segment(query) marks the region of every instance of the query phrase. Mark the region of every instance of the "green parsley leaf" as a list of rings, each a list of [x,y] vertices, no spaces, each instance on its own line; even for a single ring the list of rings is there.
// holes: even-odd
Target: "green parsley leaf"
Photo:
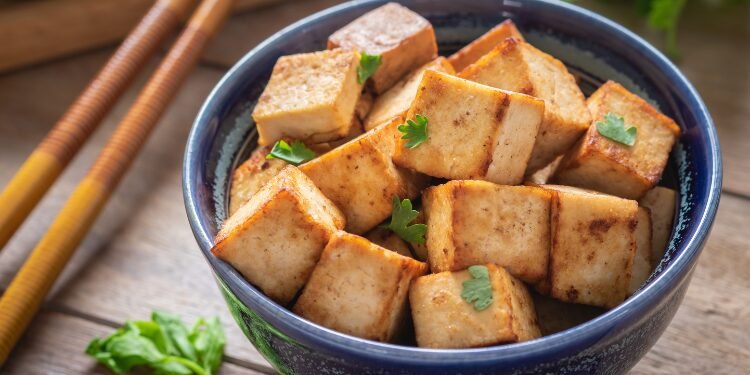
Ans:
[[[291,145],[284,140],[280,140],[275,143],[270,153],[266,155],[266,159],[270,159],[275,158],[283,160],[294,165],[299,165],[316,157],[316,153],[310,149],[302,142],[298,140],[293,141]]]
[[[399,125],[397,130],[405,134],[400,138],[409,140],[404,146],[408,148],[415,148],[424,142],[428,139],[427,130],[428,118],[422,115],[418,114],[415,117],[416,122],[410,119],[405,124]]]
[[[116,373],[127,372],[137,366],[148,366],[158,374],[199,375],[210,375],[218,369],[222,359],[225,340],[221,325],[217,318],[207,320],[200,318],[191,329],[187,328],[178,316],[162,312],[153,312],[151,321],[128,321],[111,335],[105,339],[95,338],[89,343],[85,352]]]
[[[369,77],[371,77],[382,63],[382,59],[381,55],[372,55],[362,52],[360,56],[360,63],[357,69],[358,78],[358,82],[360,85],[365,83]]]
[[[635,144],[636,140],[637,129],[633,126],[626,128],[624,118],[611,112],[605,115],[603,120],[596,123],[597,131],[603,136],[614,141],[628,146],[632,146]]]
[[[473,305],[476,311],[482,311],[491,305],[493,301],[492,289],[489,277],[489,271],[486,266],[479,265],[469,266],[468,270],[472,277],[472,279],[464,281],[461,296],[466,302]]]
[[[391,230],[404,240],[416,244],[425,244],[425,234],[428,227],[424,224],[417,224],[409,225],[420,213],[412,208],[412,202],[408,199],[401,200],[396,195],[392,199],[392,215],[390,223],[383,227]]]

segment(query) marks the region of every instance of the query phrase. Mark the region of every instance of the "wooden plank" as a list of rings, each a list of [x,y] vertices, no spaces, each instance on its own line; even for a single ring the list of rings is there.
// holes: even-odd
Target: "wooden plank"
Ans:
[[[128,0],[126,5],[122,0],[41,0],[0,4],[0,47],[0,72],[69,55],[103,46],[111,45],[123,39],[133,28],[154,2],[154,0]],[[278,2],[283,0],[235,0],[234,12],[240,12]]]
[[[4,374],[32,375],[37,374],[95,374],[108,375],[113,373],[83,352],[91,338],[102,337],[110,334],[114,328],[96,323],[72,316],[54,312],[44,312],[35,319],[29,332],[12,354],[3,369]],[[217,373],[223,375],[257,375],[261,373],[234,364],[225,362]],[[139,371],[138,373],[145,374],[149,371]]]
[[[184,144],[197,111],[208,93],[222,75],[220,70],[201,68],[193,74],[166,114],[84,243],[80,248],[56,285],[53,295],[62,288],[61,302],[85,300],[97,307],[79,309],[107,321],[120,322],[130,318],[147,316],[153,308],[180,313],[190,320],[200,315],[219,315],[226,327],[228,339],[227,354],[265,370],[271,369],[245,338],[228,313],[209,270],[197,248],[184,213],[181,190],[181,167]],[[5,183],[82,85],[108,55],[106,51],[0,77],[0,134],[14,135],[0,137],[0,185]],[[54,187],[26,223],[0,254],[0,286],[6,286],[85,171],[137,92],[131,89]]]

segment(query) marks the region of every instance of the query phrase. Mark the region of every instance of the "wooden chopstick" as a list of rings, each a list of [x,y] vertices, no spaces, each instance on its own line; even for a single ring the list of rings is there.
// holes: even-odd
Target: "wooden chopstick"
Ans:
[[[13,280],[0,300],[0,366],[4,363],[13,347],[39,308],[49,290],[82,240],[100,211],[137,154],[160,117],[197,61],[202,50],[209,38],[223,22],[231,6],[232,0],[203,0],[191,18],[188,24],[142,91],[105,146],[89,171],[77,187],[50,227]]]
[[[0,194],[0,250],[4,246],[88,138],[115,104],[117,100],[161,44],[164,39],[185,17],[195,2],[194,0],[158,0],[105,65],[32,153]]]

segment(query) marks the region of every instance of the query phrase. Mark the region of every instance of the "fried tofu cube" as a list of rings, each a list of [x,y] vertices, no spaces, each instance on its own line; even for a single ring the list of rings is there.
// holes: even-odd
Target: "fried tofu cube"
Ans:
[[[427,273],[428,269],[427,265],[376,245],[361,237],[340,231],[331,238],[301,295],[293,308],[294,312],[311,321],[340,332],[367,339],[385,342],[391,341],[403,325],[406,317],[408,292],[413,279]]]
[[[432,274],[418,278],[412,285],[409,298],[418,346],[432,348],[471,348],[526,341],[541,336],[532,297],[522,282],[516,279],[504,269],[493,264],[487,264],[492,292],[492,302],[486,309],[479,311],[461,297],[464,282],[473,279],[468,270]]]
[[[662,259],[667,247],[672,233],[677,197],[675,191],[665,187],[657,186],[650,190],[640,199],[639,204],[644,207],[648,208],[651,214],[652,232],[652,247],[651,256],[652,268],[656,267]]]
[[[406,148],[407,139],[400,139],[393,158],[396,164],[431,176],[449,179],[479,179],[507,185],[519,184],[522,180],[543,114],[543,102],[526,95],[508,92],[428,69],[424,74],[416,96],[407,114],[408,118],[413,119],[418,114],[427,118],[427,141],[413,148]]]
[[[407,257],[413,257],[408,244],[396,234],[390,230],[379,227],[376,228],[366,233],[364,237],[375,244],[384,248],[390,250]]]
[[[278,303],[288,304],[307,281],[324,248],[335,231],[344,227],[345,221],[343,214],[315,186],[312,181],[294,166],[286,166],[233,215],[227,219],[216,238],[216,244],[211,250],[214,255],[230,264],[249,281]]]
[[[319,189],[340,208],[346,217],[346,231],[357,234],[364,233],[373,228],[391,215],[393,195],[402,198],[416,198],[425,180],[412,172],[396,167],[391,160],[396,136],[396,123],[383,125],[300,166],[300,170],[309,176]]]
[[[233,173],[230,190],[229,211],[229,216],[232,215],[269,181],[285,167],[288,163],[280,159],[265,159],[271,150],[271,146],[260,146],[252,152],[250,157],[236,168]]]
[[[453,66],[459,72],[476,61],[502,43],[506,38],[515,38],[519,40],[525,40],[511,19],[507,19],[459,50],[448,58],[449,61]]]
[[[628,290],[628,295],[633,295],[638,288],[645,283],[651,273],[651,252],[652,230],[651,215],[649,209],[639,206],[637,214],[637,224],[635,232],[636,242],[636,250],[633,262],[631,277]]]
[[[381,56],[381,64],[370,78],[368,83],[375,93],[380,94],[386,91],[409,72],[437,57],[437,45],[433,27],[425,18],[403,6],[396,3],[388,3],[365,14],[333,33],[328,40],[328,49],[341,48]]]
[[[585,132],[591,122],[591,117],[585,103],[585,98],[574,78],[567,70],[563,63],[551,56],[520,40],[511,38],[506,40],[500,45],[461,72],[459,76],[479,83],[506,90],[527,94],[545,101],[544,119],[541,125],[527,169],[527,175],[542,168],[567,151]]]
[[[544,185],[545,188],[555,193],[552,199],[552,232],[549,275],[550,295],[562,301],[611,308],[626,300],[636,250],[637,202],[591,191],[566,186]]]
[[[359,64],[359,54],[355,51],[348,51],[339,49],[285,56],[279,58],[273,69],[270,79],[253,111],[252,116],[256,123],[259,135],[259,145],[269,145],[284,137],[288,137],[318,143],[340,138],[347,134],[355,112],[355,107],[361,94],[361,86],[357,81],[357,68]]]
[[[411,104],[415,97],[425,70],[431,70],[438,71],[450,74],[456,74],[453,68],[443,56],[438,58],[420,67],[405,77],[388,90],[378,97],[374,102],[371,110],[364,124],[366,130],[371,129],[398,116],[405,116]]]
[[[368,90],[364,90],[361,95],[355,106],[355,117],[363,124],[372,108],[375,99],[372,93]]]
[[[542,168],[525,177],[524,183],[530,185],[541,185],[550,183],[559,165],[562,160],[562,155],[561,157],[556,158],[553,162]]]
[[[429,263],[433,272],[461,270],[475,264],[493,263],[505,267],[513,276],[530,283],[536,283],[547,277],[550,242],[550,201],[552,193],[540,188],[528,186],[503,186],[484,181],[465,181],[453,181],[427,189],[423,195],[423,202],[428,228],[426,238]]]
[[[415,243],[409,243],[410,246],[415,259],[427,262],[428,260],[428,254],[426,242],[421,244]],[[426,224],[426,220],[424,207],[416,207],[419,213],[412,223],[413,224]]]
[[[566,303],[550,297],[536,293],[532,293],[534,303],[541,332],[544,336],[553,334],[573,327],[593,319],[605,313],[605,309],[598,307],[579,304]]]
[[[630,199],[639,199],[660,180],[671,150],[680,134],[680,130],[676,123],[642,99],[615,82],[609,81],[602,86],[588,99],[587,104],[595,121],[584,137],[565,157],[555,177],[556,183],[582,187]],[[609,139],[600,134],[595,124],[600,121],[609,113],[623,117],[626,127],[634,126],[637,130],[636,141],[633,146],[624,145]]]

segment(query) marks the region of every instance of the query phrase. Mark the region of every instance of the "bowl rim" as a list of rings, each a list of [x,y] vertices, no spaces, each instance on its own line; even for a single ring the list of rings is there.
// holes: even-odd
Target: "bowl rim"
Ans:
[[[626,28],[602,16],[573,4],[552,0],[526,0],[542,6],[556,7],[563,11],[585,18],[596,28],[610,29],[621,41],[642,51],[642,58],[647,59],[675,84],[675,91],[685,93],[686,102],[696,114],[698,126],[706,135],[710,175],[708,182],[708,194],[696,220],[689,225],[683,235],[686,241],[672,262],[650,283],[620,305],[591,320],[566,330],[534,340],[510,345],[465,349],[430,349],[375,342],[340,333],[301,318],[282,306],[275,303],[235,273],[228,272],[230,267],[211,255],[210,251],[213,241],[206,224],[212,219],[202,216],[198,201],[196,166],[201,164],[198,158],[201,142],[212,115],[228,96],[232,82],[241,75],[255,55],[261,54],[277,41],[298,32],[303,28],[352,8],[387,3],[383,0],[356,0],[328,8],[304,18],[284,28],[259,44],[241,58],[214,87],[199,111],[188,138],[183,167],[183,193],[188,219],[199,246],[216,274],[241,301],[264,319],[274,321],[276,328],[304,345],[331,353],[348,353],[359,358],[363,357],[383,363],[420,366],[424,365],[465,363],[468,357],[474,365],[532,361],[541,356],[563,356],[578,353],[578,349],[597,343],[611,334],[612,330],[635,322],[661,302],[664,297],[677,288],[693,268],[710,231],[718,207],[722,184],[722,162],[717,132],[707,108],[693,86],[672,62],[653,46]]]

